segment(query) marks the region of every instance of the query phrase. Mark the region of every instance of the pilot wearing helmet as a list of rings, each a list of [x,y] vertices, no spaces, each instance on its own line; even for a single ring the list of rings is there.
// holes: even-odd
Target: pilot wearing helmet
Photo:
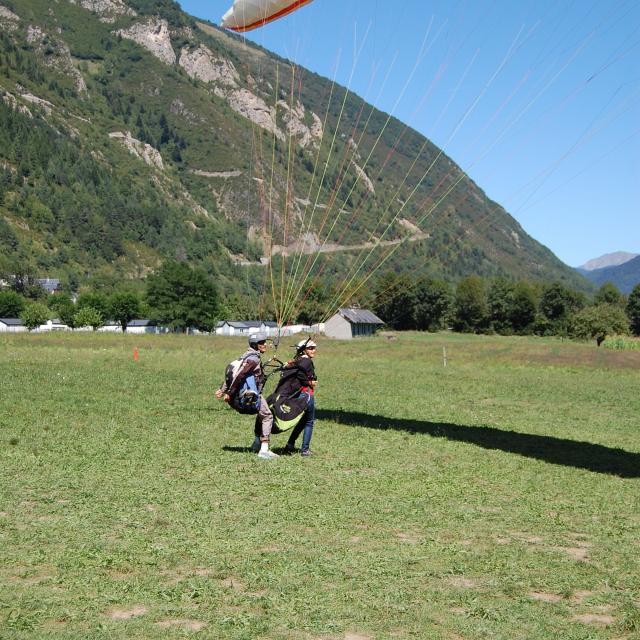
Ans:
[[[257,413],[256,417],[255,436],[252,449],[261,459],[272,460],[279,456],[268,448],[273,425],[273,416],[264,397],[260,395],[265,382],[265,375],[261,359],[267,348],[267,335],[259,332],[249,335],[248,340],[249,349],[238,359],[238,365],[231,375],[226,376],[225,380],[215,394],[216,398],[222,398],[233,407],[239,410],[236,400],[244,383],[252,377],[255,381],[255,395],[257,395],[255,407],[251,413]]]

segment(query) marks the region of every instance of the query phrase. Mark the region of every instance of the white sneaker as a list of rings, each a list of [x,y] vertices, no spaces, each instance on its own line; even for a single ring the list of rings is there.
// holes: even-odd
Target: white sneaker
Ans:
[[[260,438],[256,436],[252,444],[251,448],[254,453],[257,453],[260,449],[261,445]]]
[[[272,460],[276,459],[280,456],[279,455],[270,450],[265,450],[267,451],[262,451],[258,452],[257,457],[263,459],[268,460]]]

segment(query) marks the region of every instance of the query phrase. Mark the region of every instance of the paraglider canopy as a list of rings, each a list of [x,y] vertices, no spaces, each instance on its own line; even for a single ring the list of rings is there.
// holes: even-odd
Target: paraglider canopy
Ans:
[[[222,16],[221,27],[240,32],[248,31],[262,26],[270,22],[278,19],[290,13],[311,2],[313,0],[234,0],[232,7]]]

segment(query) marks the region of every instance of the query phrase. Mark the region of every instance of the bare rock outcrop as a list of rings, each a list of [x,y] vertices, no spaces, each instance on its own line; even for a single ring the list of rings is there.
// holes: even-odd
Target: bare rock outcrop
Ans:
[[[297,138],[298,144],[304,148],[312,144],[316,146],[320,143],[322,136],[322,123],[315,113],[311,113],[314,118],[313,124],[310,127],[305,124],[306,112],[303,104],[298,99],[293,107],[283,100],[281,100],[277,103],[283,110],[283,118],[286,128],[288,134]]]
[[[207,83],[212,83],[228,87],[237,87],[239,83],[239,75],[234,65],[229,61],[216,55],[203,44],[195,48],[184,47],[181,52],[178,64],[184,69],[190,77],[195,78]]]
[[[101,22],[108,23],[113,23],[120,17],[125,15],[132,16],[137,16],[136,12],[121,0],[69,0],[69,3],[78,5],[98,15]]]
[[[375,194],[375,189],[373,183],[370,179],[366,173],[356,162],[352,160],[351,164],[354,168],[359,180],[363,182],[367,188],[370,193]]]
[[[1,4],[0,7],[0,26],[3,30],[10,31],[14,31],[18,26],[20,20],[19,16],[14,13],[9,9]]]
[[[263,100],[246,89],[237,89],[227,93],[223,93],[216,92],[216,94],[226,98],[231,108],[238,113],[274,135],[280,140],[285,140],[285,135],[278,127],[276,123],[276,115],[275,108],[269,107]]]
[[[124,38],[132,40],[145,48],[156,57],[166,64],[171,65],[175,64],[176,60],[176,55],[173,49],[171,42],[170,34],[167,21],[159,18],[151,18],[144,22],[139,22],[126,29],[117,30],[115,34]]]
[[[133,137],[129,131],[125,132],[113,132],[109,134],[109,138],[120,140],[128,149],[131,153],[142,160],[149,165],[161,170],[164,169],[162,158],[158,150],[147,143],[141,141]]]
[[[27,29],[27,42],[32,45],[44,61],[45,65],[61,73],[73,78],[77,92],[84,92],[87,88],[81,73],[75,66],[71,58],[70,50],[67,44],[45,33],[39,26],[29,25]]]
[[[5,104],[7,104],[10,108],[31,118],[33,117],[33,115],[27,106],[23,104],[18,101],[15,95],[0,88],[0,97]]]
[[[210,172],[198,169],[194,169],[190,172],[201,177],[214,178],[218,178],[227,179],[239,177],[242,175],[242,171],[238,170],[234,170],[214,172]]]
[[[20,97],[24,100],[40,107],[44,110],[47,115],[51,114],[54,108],[54,106],[51,102],[29,93],[22,93]]]

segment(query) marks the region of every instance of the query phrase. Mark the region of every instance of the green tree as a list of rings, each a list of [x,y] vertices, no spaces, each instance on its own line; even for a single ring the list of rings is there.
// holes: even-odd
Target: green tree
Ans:
[[[575,315],[572,320],[570,333],[571,337],[582,339],[595,339],[599,347],[608,335],[613,335],[628,334],[629,330],[629,324],[627,316],[619,306],[605,303],[584,308]]]
[[[72,300],[67,294],[61,293],[50,295],[48,301],[48,306],[64,324],[72,328],[74,327],[76,308]]]
[[[124,333],[130,321],[138,316],[140,312],[140,300],[135,293],[125,291],[121,291],[113,294],[110,299],[109,304],[109,309],[111,318],[119,323]]]
[[[453,297],[450,285],[443,281],[434,279],[421,282],[415,286],[415,302],[413,310],[413,318],[416,329],[436,332],[446,328],[451,311],[453,301]]]
[[[488,311],[493,330],[502,335],[508,335],[513,333],[512,319],[514,298],[514,284],[503,278],[499,278],[492,282],[488,292],[487,299]]]
[[[176,330],[183,331],[191,327],[206,331],[212,331],[220,314],[221,307],[217,287],[204,271],[190,268],[187,264],[168,260],[158,271],[147,279],[147,302],[153,310],[154,318]]]
[[[88,306],[82,306],[77,312],[74,319],[74,327],[86,327],[91,326],[95,332],[103,324],[103,318],[100,312],[92,307]]]
[[[537,332],[552,335],[567,335],[572,317],[575,313],[584,307],[584,297],[577,293],[568,289],[559,283],[553,283],[546,286],[542,294],[539,304],[539,311],[543,320]]]
[[[109,301],[106,295],[95,292],[88,292],[80,295],[78,298],[76,304],[77,309],[79,310],[85,307],[89,307],[99,312],[103,319],[107,319],[110,310],[109,307]]]
[[[414,283],[408,276],[389,273],[381,278],[374,289],[372,306],[374,313],[380,317],[389,327],[399,330],[403,330],[415,328],[414,319],[415,292]]]
[[[311,324],[320,322],[325,314],[327,305],[330,303],[330,297],[325,287],[317,283],[314,286],[302,291],[300,296],[299,309],[297,316],[297,321],[306,324]]]
[[[537,298],[533,287],[527,282],[521,281],[515,285],[512,294],[511,307],[509,311],[509,317],[510,323],[515,333],[522,334],[527,334],[532,332],[536,318],[537,304]]]
[[[454,318],[453,325],[455,330],[468,333],[481,332],[487,328],[489,319],[488,315],[487,296],[484,280],[478,276],[469,276],[461,281],[458,285],[456,291],[454,307]]]
[[[18,318],[24,309],[25,301],[23,297],[19,294],[17,292],[8,290],[9,291],[0,291],[0,317],[5,318]]]
[[[640,336],[640,282],[634,288],[629,296],[626,308],[626,312],[629,320],[631,330],[634,335]]]
[[[30,331],[45,323],[49,319],[50,311],[45,305],[39,302],[31,302],[25,306],[24,310],[20,316],[26,328]]]
[[[606,282],[599,289],[594,298],[594,305],[607,304],[623,307],[624,305],[624,296],[614,284],[610,282]]]

